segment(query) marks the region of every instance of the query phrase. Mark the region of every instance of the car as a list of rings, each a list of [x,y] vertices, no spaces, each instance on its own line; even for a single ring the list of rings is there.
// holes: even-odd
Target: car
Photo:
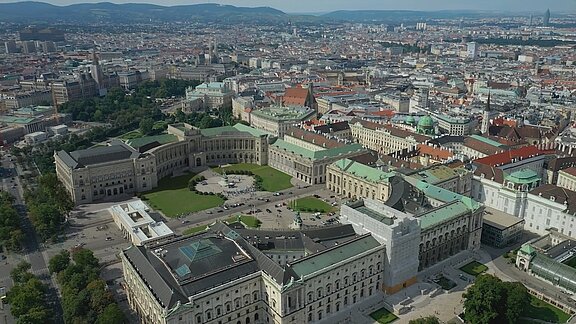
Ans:
[[[183,222],[180,223],[184,224],[189,223],[189,220],[185,220],[187,219],[181,221]]]
[[[317,194],[314,194],[313,197],[317,198],[321,198],[321,196]]]
[[[315,221],[317,220],[313,217],[311,217],[310,220]]]
[[[220,209],[221,210],[217,210],[217,213],[222,213],[224,211]]]
[[[272,195],[275,196],[280,196],[280,193],[278,192],[276,192]]]
[[[266,202],[270,202],[270,199],[266,198],[265,201]]]
[[[330,198],[335,198],[335,196],[333,195],[331,195]]]
[[[318,217],[322,214],[319,212],[317,212],[313,214],[313,216]]]
[[[265,210],[269,213],[271,213],[273,212],[269,209],[267,209]]]
[[[213,212],[212,211],[208,211],[205,213],[209,214],[213,214]]]
[[[110,241],[114,239],[111,237],[106,237],[106,241]]]
[[[317,219],[320,220],[321,218],[319,215],[314,217]]]
[[[277,208],[277,212],[280,213],[283,211],[279,209],[278,210]]]

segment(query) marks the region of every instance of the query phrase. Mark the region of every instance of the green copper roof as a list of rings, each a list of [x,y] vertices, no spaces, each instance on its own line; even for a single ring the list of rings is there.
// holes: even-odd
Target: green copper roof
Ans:
[[[460,216],[469,212],[470,210],[468,206],[464,202],[460,201],[456,201],[433,210],[418,217],[420,223],[420,227],[424,230],[428,228],[449,220]]]
[[[293,144],[280,139],[279,139],[274,142],[273,146],[301,155],[306,158],[313,160],[316,160],[329,157],[335,157],[341,155],[346,155],[355,152],[360,152],[365,149],[361,145],[357,143],[346,145],[340,147],[329,149],[317,151],[312,151]]]
[[[375,183],[387,182],[389,178],[393,176],[393,173],[384,172],[378,169],[370,167],[360,163],[353,161],[349,159],[343,159],[335,162],[334,161],[334,165],[341,170],[349,174],[351,174],[369,181]]]
[[[348,243],[345,243],[336,247],[310,256],[302,259],[291,265],[292,270],[301,277],[323,270],[328,267],[358,255],[362,253],[380,246],[380,244],[370,235],[358,239]]]
[[[433,128],[434,124],[434,122],[432,118],[430,116],[426,115],[419,119],[417,126],[421,128]]]
[[[253,136],[258,137],[264,135],[269,135],[269,133],[240,123],[238,123],[233,126],[224,126],[211,128],[201,129],[201,134],[208,137],[213,136],[221,135],[225,133],[243,132],[251,134]]]
[[[538,181],[541,180],[541,179],[538,174],[534,171],[530,169],[524,169],[513,172],[505,177],[505,179],[511,182],[518,184],[524,184],[533,183]]]
[[[233,126],[233,127],[239,131],[243,132],[247,132],[253,135],[254,136],[258,137],[266,135],[270,135],[271,134],[262,130],[258,129],[239,123],[238,123]]]
[[[470,211],[474,211],[480,208],[481,204],[470,198],[454,192],[438,187],[422,181],[418,181],[415,183],[407,177],[405,179],[410,182],[418,189],[422,191],[425,195],[429,197],[446,203],[454,201],[459,201],[465,205]]]
[[[529,244],[523,244],[519,251],[529,255],[533,254],[535,251],[535,249]]]
[[[226,132],[237,132],[237,129],[232,126],[220,126],[222,127],[217,127],[211,128],[201,129],[201,134],[208,137],[213,136],[220,135]]]
[[[470,137],[482,142],[489,145],[497,147],[505,147],[507,146],[503,144],[487,138],[482,136],[476,135],[471,135]]]
[[[160,144],[165,144],[177,141],[177,137],[175,135],[169,134],[161,134],[163,135],[147,136],[143,137],[129,140],[126,141],[126,145],[127,144],[134,148],[138,148],[147,145],[151,143],[157,142]]]

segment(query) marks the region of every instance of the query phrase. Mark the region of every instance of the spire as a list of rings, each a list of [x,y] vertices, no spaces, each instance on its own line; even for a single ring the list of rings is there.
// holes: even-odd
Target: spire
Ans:
[[[485,109],[485,111],[490,112],[491,110],[491,94],[489,90],[487,102]]]

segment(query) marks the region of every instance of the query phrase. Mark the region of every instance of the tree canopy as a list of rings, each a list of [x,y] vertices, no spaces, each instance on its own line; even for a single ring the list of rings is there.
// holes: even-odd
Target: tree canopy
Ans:
[[[468,323],[475,324],[489,324],[512,323],[517,323],[523,311],[530,304],[530,298],[527,290],[521,283],[515,282],[503,282],[497,277],[488,274],[484,274],[477,277],[476,282],[467,291],[463,296],[465,299],[464,305],[465,309],[465,319]]]
[[[43,240],[53,238],[60,233],[67,215],[73,209],[74,204],[63,185],[58,179],[55,173],[47,173],[37,178],[38,185],[36,188],[26,192],[25,195],[26,201],[29,207],[29,215],[39,237]]]
[[[71,260],[69,252],[63,251],[53,257],[49,262],[50,270],[56,272],[58,281],[62,289],[62,305],[65,323],[105,323],[120,324],[127,323],[124,315],[115,302],[112,293],[107,288],[106,284],[99,276],[99,263],[92,251],[82,248],[73,250]]]
[[[17,324],[47,323],[45,324],[54,323],[54,315],[51,309],[47,307],[48,302],[46,299],[47,286],[41,282],[38,278],[29,272],[31,265],[26,262],[20,262],[11,272],[11,278],[16,282],[7,294],[6,300],[11,306],[11,312],[17,319]]]
[[[20,217],[13,205],[14,199],[8,192],[0,192],[0,246],[12,251],[17,251],[21,250],[24,239],[24,235],[20,228]]]

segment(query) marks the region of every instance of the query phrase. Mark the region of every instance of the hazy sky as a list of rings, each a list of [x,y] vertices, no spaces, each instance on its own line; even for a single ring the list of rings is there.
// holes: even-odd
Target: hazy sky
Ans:
[[[204,0],[111,0],[115,3],[153,3],[163,5],[174,5],[204,3],[210,2],[240,6],[268,6],[288,12],[325,12],[343,9],[393,9],[426,10],[463,9],[515,11],[522,11],[543,12],[548,8],[553,12],[576,12],[576,0],[355,0],[239,0],[220,0],[216,1]],[[103,0],[46,0],[46,2],[58,5],[63,5],[86,2],[103,2]],[[13,0],[0,0],[0,3],[17,2]]]

